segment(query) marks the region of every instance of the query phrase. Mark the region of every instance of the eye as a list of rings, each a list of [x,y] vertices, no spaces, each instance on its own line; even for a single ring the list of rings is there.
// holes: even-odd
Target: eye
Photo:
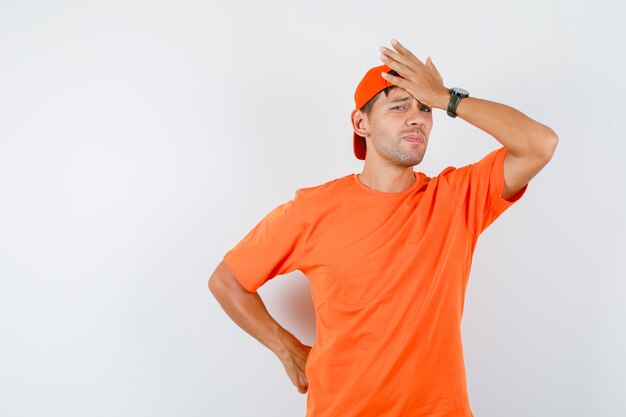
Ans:
[[[431,112],[431,108],[424,106],[419,109],[426,111],[424,112]],[[393,109],[391,110],[398,109],[403,108],[403,109],[407,107],[400,105],[390,108]]]

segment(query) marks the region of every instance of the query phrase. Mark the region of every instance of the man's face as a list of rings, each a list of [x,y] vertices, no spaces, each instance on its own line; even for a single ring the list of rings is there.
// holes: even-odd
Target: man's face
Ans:
[[[404,89],[397,87],[388,91],[388,96],[381,92],[370,113],[364,120],[368,128],[370,135],[367,145],[367,153],[374,151],[381,157],[390,161],[395,164],[407,167],[417,165],[422,161],[427,147],[429,135],[432,128],[432,109],[420,103]],[[422,139],[411,138],[407,136],[417,136]]]

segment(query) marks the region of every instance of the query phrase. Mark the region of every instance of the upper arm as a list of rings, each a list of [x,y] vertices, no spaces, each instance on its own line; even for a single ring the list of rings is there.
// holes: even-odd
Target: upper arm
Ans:
[[[244,291],[249,292],[239,281],[235,276],[223,259],[218,265],[212,274],[209,280],[209,288],[213,293],[218,287],[225,288],[232,290]]]
[[[504,173],[504,183],[501,196],[503,199],[508,200],[514,196],[549,162],[556,147],[557,139],[555,137],[549,150],[541,154],[535,154],[527,156],[517,156],[507,150],[503,165]]]

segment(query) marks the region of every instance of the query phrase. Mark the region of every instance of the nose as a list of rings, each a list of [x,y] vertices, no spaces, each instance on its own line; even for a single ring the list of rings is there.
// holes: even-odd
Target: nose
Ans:
[[[420,109],[424,106],[415,100],[413,104],[407,113],[406,124],[409,126],[422,126],[426,123],[426,118],[429,117],[430,113],[424,112]]]

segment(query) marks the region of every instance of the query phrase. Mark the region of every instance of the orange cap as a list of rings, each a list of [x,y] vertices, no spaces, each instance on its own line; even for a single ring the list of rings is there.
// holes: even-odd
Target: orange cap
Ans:
[[[365,75],[359,83],[356,89],[354,96],[356,109],[360,109],[372,98],[385,88],[391,86],[395,86],[395,84],[389,82],[381,76],[381,72],[391,73],[393,75],[399,76],[399,74],[386,65],[382,65],[369,69]],[[362,137],[353,132],[353,145],[355,156],[359,159],[364,161],[366,153],[366,148]]]

